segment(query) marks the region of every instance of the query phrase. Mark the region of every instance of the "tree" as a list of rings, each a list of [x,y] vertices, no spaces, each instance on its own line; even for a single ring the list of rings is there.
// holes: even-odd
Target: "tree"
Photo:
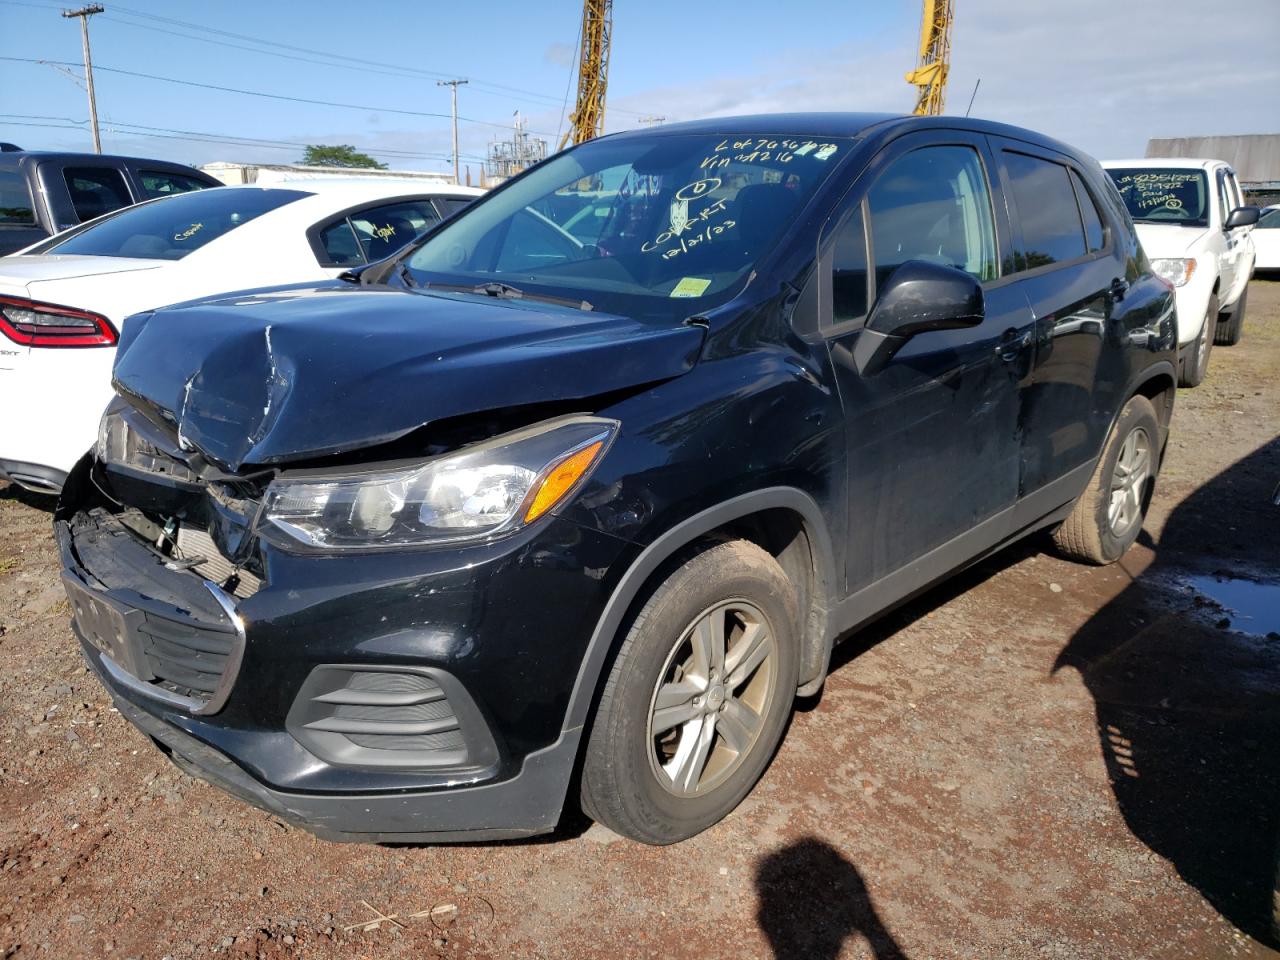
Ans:
[[[302,163],[307,165],[352,168],[387,169],[386,165],[366,154],[358,151],[351,145],[308,145]]]

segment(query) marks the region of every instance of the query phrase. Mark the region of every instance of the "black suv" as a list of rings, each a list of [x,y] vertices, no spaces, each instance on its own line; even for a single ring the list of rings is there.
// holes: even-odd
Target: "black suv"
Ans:
[[[1114,187],[1096,163],[1068,146],[1022,130],[980,121],[829,114],[718,119],[603,137],[546,160],[432,231],[405,252],[325,285],[254,292],[137,315],[126,323],[97,449],[70,476],[55,521],[83,654],[125,715],[186,770],[326,837],[383,841],[511,837],[552,830],[573,786],[586,812],[624,835],[655,844],[682,840],[721,819],[749,792],[779,743],[796,697],[820,690],[835,640],[963,566],[1033,531],[1052,530],[1061,550],[1090,563],[1115,561],[1138,536],[1163,452],[1174,398],[1174,309],[1171,288],[1153,275]]]
[[[24,151],[6,143],[0,153],[0,256],[15,252],[50,236],[117,209],[154,198],[222,185],[218,180],[190,166],[165,161],[95,154]]]

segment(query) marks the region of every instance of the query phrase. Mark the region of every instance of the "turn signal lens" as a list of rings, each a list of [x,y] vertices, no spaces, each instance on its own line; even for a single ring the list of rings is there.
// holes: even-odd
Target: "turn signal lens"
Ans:
[[[547,512],[569,492],[586,472],[604,447],[603,441],[597,441],[577,452],[572,454],[551,468],[543,480],[525,515],[525,523],[532,522]]]

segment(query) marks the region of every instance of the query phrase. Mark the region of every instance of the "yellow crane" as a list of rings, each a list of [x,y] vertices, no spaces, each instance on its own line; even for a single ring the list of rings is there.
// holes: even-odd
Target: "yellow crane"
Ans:
[[[918,63],[915,69],[906,74],[906,81],[917,88],[917,99],[912,114],[932,116],[941,115],[943,111],[946,85],[950,61],[950,36],[954,13],[953,0],[923,0],[923,12]]]
[[[603,131],[609,58],[612,28],[612,0],[584,0],[577,98],[574,110],[570,117],[570,125],[558,148],[563,149],[571,140],[575,145],[599,136]]]

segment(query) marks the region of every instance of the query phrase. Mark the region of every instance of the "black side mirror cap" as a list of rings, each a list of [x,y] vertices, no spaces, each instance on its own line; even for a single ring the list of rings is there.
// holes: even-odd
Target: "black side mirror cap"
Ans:
[[[955,268],[921,260],[910,260],[898,267],[887,280],[854,346],[853,358],[860,375],[869,376],[879,372],[912,337],[925,332],[973,327],[982,324],[985,314],[984,296],[980,283],[970,274]]]
[[[1226,221],[1224,229],[1231,230],[1240,227],[1253,225],[1257,223],[1261,213],[1260,208],[1253,206],[1241,206],[1232,210]]]

